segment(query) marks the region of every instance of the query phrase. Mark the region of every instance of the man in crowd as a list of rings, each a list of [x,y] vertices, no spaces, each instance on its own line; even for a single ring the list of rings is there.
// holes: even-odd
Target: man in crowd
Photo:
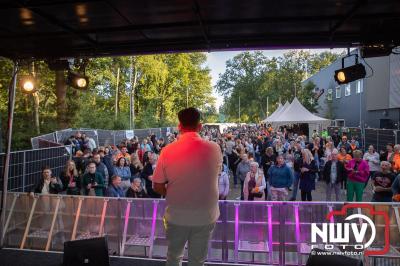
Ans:
[[[250,172],[250,162],[248,156],[248,154],[244,153],[243,153],[241,157],[241,161],[240,162],[237,166],[236,171],[236,175],[239,180],[241,184],[241,200],[244,200],[243,188],[244,186],[244,181],[246,177],[248,172]]]
[[[88,168],[88,172],[83,175],[83,185],[85,189],[85,194],[91,196],[104,196],[104,181],[100,173],[96,172],[96,164],[94,161],[90,161],[87,167]]]
[[[293,175],[291,170],[285,163],[284,159],[282,155],[278,155],[276,159],[276,164],[270,167],[268,171],[269,183],[270,183],[271,199],[273,201],[286,201],[288,193],[288,189],[292,184],[293,179]]]
[[[331,195],[333,189],[335,191],[336,201],[340,201],[340,196],[341,186],[342,182],[346,179],[347,174],[344,163],[338,160],[338,150],[334,149],[331,154],[331,159],[325,165],[323,171],[323,177],[327,185],[326,190],[326,201],[331,201]]]
[[[180,137],[177,141],[164,148],[161,154],[152,179],[155,191],[161,195],[166,195],[166,209],[164,219],[168,248],[166,266],[180,266],[186,242],[188,242],[188,266],[202,266],[207,256],[209,241],[220,213],[218,202],[219,193],[218,188],[218,176],[221,171],[222,163],[222,156],[218,144],[201,139],[199,132],[202,127],[200,121],[200,112],[194,108],[188,108],[178,112]]]
[[[106,196],[111,197],[125,197],[124,192],[120,185],[121,183],[121,177],[120,177],[117,175],[113,175],[111,178],[111,184],[107,187]]]

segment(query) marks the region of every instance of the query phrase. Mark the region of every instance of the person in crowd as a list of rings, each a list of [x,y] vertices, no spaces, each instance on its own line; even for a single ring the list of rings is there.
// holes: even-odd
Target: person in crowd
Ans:
[[[288,188],[292,185],[293,179],[293,174],[289,167],[286,164],[284,159],[282,155],[278,155],[276,158],[276,163],[269,168],[267,176],[269,181],[271,198],[272,201],[285,201],[288,195]]]
[[[400,175],[397,175],[397,178],[396,176],[392,185],[392,190],[393,196],[392,201],[395,202],[400,202]]]
[[[96,172],[98,172],[102,177],[104,181],[104,186],[107,187],[109,183],[110,180],[108,179],[110,178],[107,167],[106,166],[101,160],[101,156],[99,153],[95,153],[92,158],[96,165]]]
[[[359,149],[358,144],[358,143],[354,138],[354,136],[350,142],[350,149],[351,153],[356,150]]]
[[[94,151],[97,147],[96,143],[94,139],[88,136],[86,136],[86,140],[88,143],[88,148],[92,151]]]
[[[166,148],[167,143],[166,145],[164,138],[159,138],[158,140],[159,152],[160,154],[162,150],[165,146]]]
[[[219,199],[222,200],[226,200],[229,192],[229,176],[227,172],[223,170],[225,169],[222,166],[221,171],[219,174],[218,180],[219,188]]]
[[[250,172],[250,161],[248,157],[248,154],[244,153],[243,153],[241,157],[241,160],[239,164],[237,165],[236,170],[236,175],[238,178],[241,184],[241,200],[245,199],[244,198],[243,190],[244,188],[244,181],[246,177],[248,172]]]
[[[283,155],[286,151],[283,144],[282,145],[282,141],[279,139],[277,139],[275,143],[274,150],[274,152],[276,156],[281,155]]]
[[[396,176],[394,174],[391,170],[391,165],[388,161],[384,161],[380,163],[380,167],[379,171],[375,171],[373,176],[372,177],[372,181],[373,193],[372,202],[391,202],[393,197],[392,186]]]
[[[301,141],[299,140],[298,139],[295,143],[293,154],[294,162],[294,166],[293,168],[294,172],[293,179],[294,177],[293,184],[293,188],[292,195],[290,199],[291,201],[295,201],[297,199],[297,195],[299,184],[300,176],[301,172],[300,169],[303,162],[302,154],[302,150]]]
[[[65,193],[68,195],[80,195],[81,193],[81,180],[77,170],[75,162],[72,160],[68,160],[64,169],[61,173],[60,175],[60,179],[63,185],[63,190],[67,192]]]
[[[350,154],[351,153],[351,149],[350,144],[348,141],[347,136],[343,135],[345,136],[342,136],[342,139],[340,143],[338,144],[337,149],[340,150],[341,150],[342,147],[344,147],[346,151],[346,153]]]
[[[179,140],[165,147],[161,155],[153,177],[155,191],[162,195],[166,195],[166,210],[164,222],[168,244],[167,260],[166,265],[180,265],[185,247],[186,242],[188,242],[188,265],[203,265],[207,257],[208,244],[213,232],[217,220],[220,215],[218,201],[219,194],[218,189],[218,178],[222,165],[222,156],[219,146],[214,142],[203,140],[198,133],[201,129],[200,112],[194,108],[188,108],[178,112],[179,123],[178,127],[181,134]]]
[[[382,151],[380,155],[380,161],[387,161],[391,163],[392,163],[393,159],[393,151],[394,145],[392,143],[388,143],[386,146],[386,151],[384,152]]]
[[[114,162],[116,163],[119,159],[123,157],[126,161],[129,166],[130,160],[130,154],[129,154],[126,146],[125,145],[121,145],[120,150],[120,152],[117,152],[114,157]]]
[[[324,153],[324,157],[326,161],[332,160],[331,159],[331,154],[334,149],[333,144],[331,141],[327,141],[325,145]]]
[[[85,195],[94,196],[104,196],[104,181],[100,173],[96,172],[96,164],[93,160],[88,163],[88,172],[83,175],[83,186],[85,189]]]
[[[340,148],[340,153],[338,155],[338,160],[343,162],[345,165],[352,160],[352,156],[351,155],[347,153],[347,151],[345,147],[341,147],[343,148]]]
[[[106,196],[109,197],[124,197],[125,195],[125,194],[121,186],[121,177],[117,175],[113,175],[111,178],[111,182],[107,188],[106,192]]]
[[[303,149],[302,153],[303,161],[300,170],[300,182],[299,187],[301,191],[301,197],[302,201],[312,201],[312,191],[315,190],[315,179],[316,181],[315,174],[316,174],[318,170],[317,165],[314,159],[314,156],[309,149]]]
[[[100,147],[98,151],[99,156],[100,154],[101,161],[106,167],[107,169],[108,177],[112,176],[114,174],[113,169],[114,168],[112,156],[109,152],[109,149],[105,147]]]
[[[309,146],[309,149],[312,153],[313,157],[317,170],[316,175],[318,181],[319,178],[320,161],[323,156],[324,156],[324,152],[321,145],[321,139],[318,137],[317,136]]]
[[[400,144],[396,144],[394,147],[392,163],[392,168],[394,173],[396,173],[396,174],[400,172]]]
[[[256,201],[265,200],[265,195],[264,191],[266,187],[266,185],[264,175],[262,169],[260,168],[258,163],[254,161],[250,163],[250,171],[248,172],[244,181],[243,192],[245,201]]]
[[[353,152],[353,159],[349,161],[345,167],[346,167],[348,179],[347,180],[347,201],[352,202],[354,199],[354,194],[357,202],[361,202],[363,198],[362,197],[365,186],[365,182],[367,181],[369,174],[369,166],[366,161],[362,159],[362,153],[359,149]]]
[[[143,151],[146,152],[151,152],[152,150],[147,138],[144,138],[141,145],[141,149],[145,150]]]
[[[124,191],[126,191],[130,186],[132,176],[131,174],[130,167],[129,167],[125,158],[126,157],[121,157],[117,160],[116,165],[114,168],[114,174],[120,177],[122,181],[121,182],[121,186]]]
[[[135,177],[132,182],[126,193],[126,197],[131,198],[147,198],[148,196],[145,190],[142,185],[142,181],[140,177]]]
[[[136,152],[131,154],[131,159],[130,170],[132,177],[140,177],[141,173],[143,170],[143,165],[140,160],[138,155]]]
[[[347,177],[346,169],[344,163],[338,159],[338,149],[333,149],[330,156],[330,160],[326,162],[323,171],[323,177],[327,185],[326,190],[326,201],[331,201],[331,195],[333,189],[335,191],[336,201],[340,201],[341,185]]]
[[[42,169],[41,175],[41,179],[39,181],[34,187],[33,192],[32,190],[31,194],[35,193],[40,194],[58,194],[63,191],[63,186],[61,180],[60,180],[56,177],[52,175],[52,171],[50,167],[45,165]]]
[[[373,177],[376,171],[380,171],[381,166],[380,163],[380,157],[378,153],[375,150],[373,145],[371,145],[368,147],[368,151],[364,154],[363,159],[368,162],[369,168],[370,171],[369,176],[365,184],[365,186],[367,186],[369,179]]]
[[[274,165],[275,161],[276,161],[276,157],[275,155],[272,147],[268,147],[265,151],[261,158],[261,166],[263,169],[264,176],[266,184],[268,184],[268,171],[271,166]],[[265,197],[267,200],[268,196],[268,187],[266,187],[264,193],[265,193]]]
[[[143,170],[141,174],[141,178],[145,180],[145,184],[146,190],[150,198],[159,198],[162,196],[161,195],[154,191],[153,188],[153,177],[154,169],[156,168],[157,160],[158,159],[157,155],[151,152],[147,152],[148,156],[145,160],[145,164]]]

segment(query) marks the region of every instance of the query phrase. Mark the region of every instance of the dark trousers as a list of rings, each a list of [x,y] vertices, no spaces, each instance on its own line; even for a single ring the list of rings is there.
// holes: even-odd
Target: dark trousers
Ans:
[[[311,191],[307,191],[307,192],[302,190],[301,193],[301,197],[302,201],[312,201],[312,196]]]

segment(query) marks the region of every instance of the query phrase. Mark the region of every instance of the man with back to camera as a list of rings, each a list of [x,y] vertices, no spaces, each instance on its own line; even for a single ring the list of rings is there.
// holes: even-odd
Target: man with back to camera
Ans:
[[[156,192],[162,195],[166,195],[166,208],[164,218],[164,224],[168,243],[167,266],[181,265],[186,242],[188,242],[188,266],[204,265],[208,250],[208,243],[219,215],[218,199],[219,195],[218,186],[218,176],[222,166],[222,156],[218,143],[203,140],[198,133],[202,127],[200,120],[200,112],[194,108],[188,108],[178,112],[180,134],[177,141],[166,146],[162,151],[153,176],[153,185]]]

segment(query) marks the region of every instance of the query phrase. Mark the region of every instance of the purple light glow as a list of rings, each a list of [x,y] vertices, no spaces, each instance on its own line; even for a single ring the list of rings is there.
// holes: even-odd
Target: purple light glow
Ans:
[[[269,264],[273,264],[273,249],[272,232],[273,228],[272,219],[272,206],[270,205],[268,205],[268,237],[269,255]]]
[[[235,248],[234,257],[236,264],[238,261],[238,254],[239,236],[239,203],[235,203]]]

